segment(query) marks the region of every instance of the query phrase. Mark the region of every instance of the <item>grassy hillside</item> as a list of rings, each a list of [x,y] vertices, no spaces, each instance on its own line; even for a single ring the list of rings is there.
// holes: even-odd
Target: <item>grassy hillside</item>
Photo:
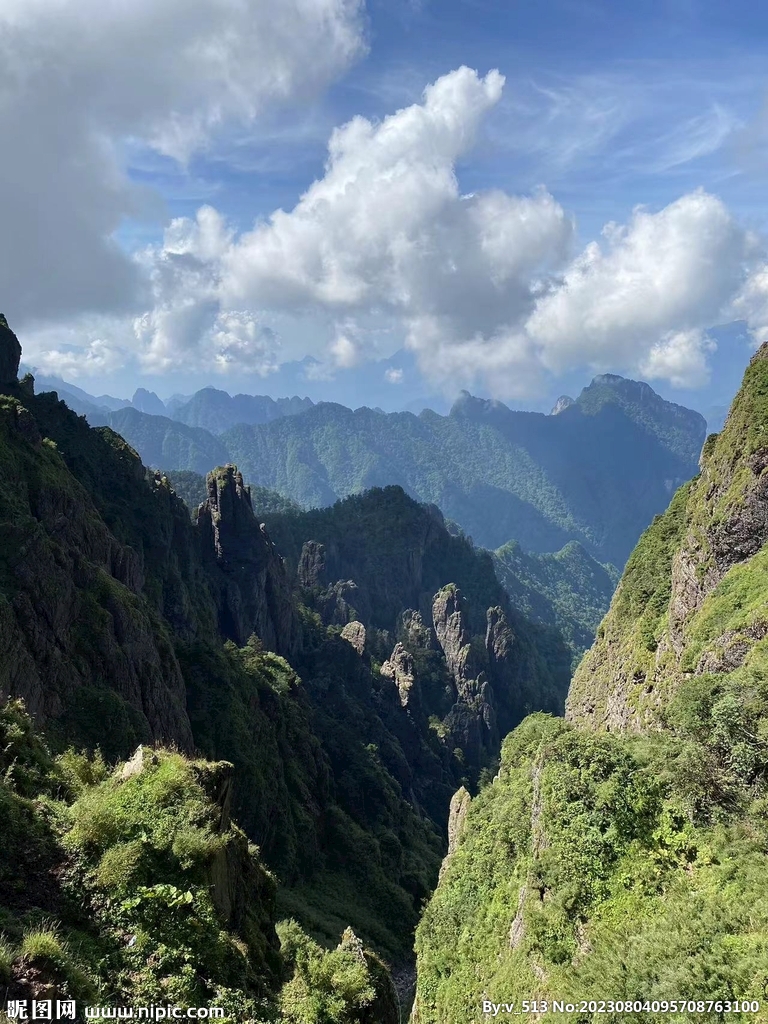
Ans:
[[[348,931],[335,951],[320,947],[293,921],[276,922],[276,884],[256,849],[230,817],[232,764],[188,759],[170,750],[142,748],[131,761],[110,768],[98,754],[91,758],[70,748],[55,759],[35,733],[20,701],[0,707],[0,802],[6,834],[0,854],[0,982],[7,1000],[75,999],[82,1015],[84,1005],[125,1006],[169,1003],[182,1007],[222,1007],[226,1024],[302,1024],[326,1021],[398,1024],[397,996],[383,963]]]
[[[592,735],[542,715],[529,718],[505,741],[499,778],[471,802],[456,849],[418,928],[418,1024],[481,1024],[483,1000],[523,1007],[523,1000],[559,1000],[572,1006],[560,1019],[584,1024],[597,1018],[589,1001],[606,1001],[600,1020],[653,1022],[737,1019],[766,1020],[766,1011],[726,1014],[697,1000],[756,1000],[762,1007],[768,964],[768,886],[764,869],[766,790],[759,765],[740,778],[728,766],[739,739],[733,717],[729,739],[722,732],[722,718],[682,701],[677,735],[642,739]],[[632,1002],[633,1009],[611,1007],[610,1001]],[[720,787],[723,772],[731,777],[727,794]],[[761,745],[754,736],[750,749],[756,754]]]

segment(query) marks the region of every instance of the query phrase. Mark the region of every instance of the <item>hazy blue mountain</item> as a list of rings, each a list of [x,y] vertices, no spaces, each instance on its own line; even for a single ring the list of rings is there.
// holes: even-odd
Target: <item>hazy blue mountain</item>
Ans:
[[[172,413],[173,418],[190,426],[201,427],[215,434],[219,434],[238,424],[263,424],[284,416],[295,415],[312,407],[313,403],[309,398],[292,397],[274,399],[268,396],[240,394],[232,396],[226,392],[212,387],[207,387],[199,391],[186,403],[175,408]]]
[[[79,387],[56,376],[47,375],[36,373],[35,369],[20,363],[19,371],[22,375],[29,372],[35,376],[35,387],[37,392],[55,391],[63,397],[65,393],[75,398],[82,404],[113,411],[130,406],[131,402],[127,399],[122,399],[106,394],[95,396]],[[75,407],[68,402],[73,411]],[[82,414],[81,410],[75,410]]]
[[[570,540],[578,540],[596,559],[622,566],[645,525],[666,506],[674,489],[694,474],[707,427],[701,415],[660,399],[648,385],[604,375],[583,390],[577,401],[555,415],[513,411],[498,401],[478,399],[464,392],[446,417],[427,410],[420,414],[378,412],[323,403],[298,416],[259,426],[237,426],[220,437],[248,480],[289,496],[305,506],[322,506],[370,487],[396,483],[417,499],[433,503],[482,545],[493,549],[515,538],[526,549],[537,552],[558,550]]]
[[[126,439],[139,454],[146,465],[155,468],[165,467],[187,469],[204,474],[214,467],[224,465],[230,460],[227,449],[218,439],[208,432],[173,420],[168,417],[148,415],[131,408],[108,414],[106,424]]]
[[[166,410],[166,414],[173,417],[177,409],[189,402],[193,396],[189,395],[176,393],[169,397],[165,402]]]
[[[142,388],[138,388],[132,397],[131,404],[134,408],[142,412],[154,415],[167,415],[167,410],[165,405],[159,397],[155,393]]]

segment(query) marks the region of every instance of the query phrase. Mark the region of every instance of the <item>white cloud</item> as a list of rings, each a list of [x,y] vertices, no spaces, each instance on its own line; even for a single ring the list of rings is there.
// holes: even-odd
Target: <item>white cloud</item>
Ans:
[[[689,118],[681,124],[675,125],[673,130],[652,141],[650,145],[659,152],[658,158],[650,163],[649,170],[656,173],[662,173],[716,152],[731,135],[742,127],[742,123],[736,115],[720,104],[716,103],[703,113]]]
[[[497,189],[461,194],[455,164],[469,152],[482,124],[501,97],[504,79],[496,70],[483,77],[463,66],[426,87],[422,100],[375,123],[359,116],[332,132],[324,175],[313,183],[290,210],[279,210],[239,236],[211,206],[169,224],[162,244],[140,254],[138,264],[151,292],[146,312],[133,322],[139,363],[151,373],[187,369],[267,374],[277,362],[277,338],[268,325],[281,318],[302,317],[316,325],[306,350],[316,358],[308,373],[325,379],[376,354],[375,326],[393,325],[417,357],[421,370],[450,391],[482,384],[500,399],[530,395],[549,374],[587,367],[637,373],[689,388],[704,383],[712,344],[706,329],[721,320],[737,295],[768,325],[768,285],[753,281],[751,293],[744,289],[745,268],[755,263],[757,245],[718,198],[702,191],[690,192],[657,212],[637,207],[624,225],[607,224],[602,236],[573,258],[574,224],[544,187],[519,197]]]
[[[705,381],[709,348],[705,330],[720,319],[742,282],[745,261],[754,257],[757,245],[718,198],[701,191],[686,194],[657,213],[637,207],[626,225],[608,224],[601,238],[568,263],[574,225],[555,199],[543,188],[529,196],[515,196],[496,190],[461,195],[455,172],[456,161],[469,150],[483,119],[500,99],[504,79],[495,71],[483,77],[462,67],[426,88],[422,102],[398,111],[377,125],[359,117],[332,133],[325,175],[313,184],[290,212],[280,210],[235,241],[222,258],[220,296],[226,302],[312,312],[328,317],[380,314],[397,319],[424,372],[450,389],[481,383],[501,397],[519,397],[536,388],[543,375],[585,366],[645,373],[681,386]],[[351,365],[361,357],[365,334],[338,336],[324,356],[337,365]]]
[[[343,369],[349,369],[359,364],[363,357],[360,342],[348,331],[343,331],[338,333],[329,347],[329,352],[334,366]]]
[[[756,266],[745,282],[743,287],[734,300],[733,309],[734,316],[745,320],[756,347],[768,341],[768,264],[763,263]]]
[[[402,369],[390,367],[386,370],[384,375],[387,382],[394,385],[402,383],[404,378],[404,373]]]
[[[531,196],[511,196],[497,190],[461,196],[455,172],[456,161],[470,149],[483,118],[500,98],[504,78],[493,70],[483,78],[464,66],[428,85],[422,102],[396,112],[376,125],[358,116],[332,134],[325,176],[313,184],[290,213],[280,210],[237,240],[222,260],[222,301],[288,310],[313,310],[326,315],[385,314],[401,320],[426,372],[441,376],[442,346],[495,335],[533,309],[538,278],[564,262],[574,228],[560,206],[543,188]],[[350,347],[336,339],[330,357],[352,359]],[[440,332],[441,346],[434,346],[435,329]]]
[[[674,387],[695,389],[706,385],[710,378],[710,370],[706,356],[717,349],[716,342],[701,330],[694,329],[676,332],[669,332],[658,342],[653,345],[647,355],[639,364],[639,371],[647,380],[666,379]]]
[[[154,300],[153,308],[134,320],[133,329],[138,345],[137,357],[143,369],[151,373],[164,373],[180,368],[198,371],[210,370],[221,373],[246,372],[264,376],[276,368],[277,338],[256,313],[245,310],[221,309],[218,297],[220,259],[233,242],[233,234],[217,211],[208,206],[198,210],[196,220],[176,219],[168,226],[162,246],[148,248],[139,256],[151,282]]]
[[[556,372],[587,363],[596,367],[652,368],[659,377],[682,379],[686,376],[683,364],[689,359],[691,376],[700,378],[706,345],[700,332],[718,322],[742,282],[744,263],[757,252],[754,238],[742,229],[719,199],[700,190],[682,197],[655,214],[638,207],[626,226],[607,225],[602,243],[592,242],[566,271],[561,281],[541,297],[525,328],[538,346],[544,366]]]
[[[215,130],[229,121],[250,121],[268,104],[311,94],[343,70],[362,52],[362,0],[168,0],[4,0],[0,6],[0,137],[4,141],[0,170],[0,275],[5,311],[16,321],[74,316],[86,311],[118,312],[133,307],[142,288],[138,269],[111,239],[123,220],[156,207],[157,198],[129,182],[119,157],[122,141],[135,140],[181,160],[207,144]]]
[[[119,370],[125,365],[127,353],[113,342],[99,338],[95,338],[85,343],[74,346],[45,347],[35,359],[36,369],[45,375],[59,376],[65,379],[75,380],[84,377],[108,375]]]

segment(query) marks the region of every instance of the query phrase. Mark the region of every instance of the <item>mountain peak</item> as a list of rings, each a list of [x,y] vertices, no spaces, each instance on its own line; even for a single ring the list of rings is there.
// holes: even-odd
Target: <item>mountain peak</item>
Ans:
[[[0,313],[0,385],[13,384],[17,383],[19,365],[21,357],[21,346],[16,336],[10,328],[4,315]]]
[[[449,412],[449,416],[463,416],[468,417],[492,414],[499,411],[508,412],[509,408],[497,399],[485,399],[474,396],[466,390],[462,389],[458,397],[454,402]]]
[[[565,395],[561,395],[557,400],[549,415],[558,415],[566,409],[576,404],[575,400],[569,396]]]
[[[140,411],[153,415],[167,415],[167,410],[165,405],[157,394],[144,388],[138,388],[135,392],[131,401],[133,406]]]

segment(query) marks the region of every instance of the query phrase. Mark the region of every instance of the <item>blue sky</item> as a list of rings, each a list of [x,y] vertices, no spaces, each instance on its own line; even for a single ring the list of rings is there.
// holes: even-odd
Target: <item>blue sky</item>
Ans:
[[[483,0],[371,0],[355,13],[353,0],[319,0],[355,39],[309,86],[287,56],[277,70],[292,79],[283,96],[260,102],[266,87],[232,66],[239,93],[259,100],[257,115],[243,116],[233,100],[182,153],[166,141],[169,122],[221,107],[221,85],[211,76],[210,93],[169,87],[166,106],[121,84],[119,110],[90,109],[89,140],[97,134],[111,147],[109,160],[93,164],[97,187],[125,194],[98,228],[129,256],[151,245],[142,280],[126,283],[134,264],[71,304],[30,284],[28,306],[5,303],[28,333],[28,361],[71,377],[88,390],[127,393],[140,384],[166,395],[211,383],[229,390],[271,391],[287,377],[273,367],[311,355],[325,367],[305,390],[351,404],[360,367],[408,344],[408,396],[448,396],[463,386],[535,408],[604,370],[649,377],[658,391],[701,408],[727,400],[763,327],[763,233],[768,230],[763,199],[768,116],[764,47],[768,10],[752,2],[546,0],[537,4]],[[432,265],[381,266],[380,253],[360,252],[359,275],[343,283],[368,299],[328,298],[325,278],[298,286],[290,246],[308,217],[296,204],[316,180],[321,204],[333,190],[324,180],[330,134],[354,118],[366,118],[373,131],[402,109],[425,104],[424,89],[464,67],[476,70],[483,88],[456,108],[474,142],[464,146],[461,123],[442,171],[456,174],[460,196],[440,192],[435,230],[391,207],[391,236],[386,235],[387,206],[370,210],[363,201],[338,216],[375,217],[385,250],[404,237],[431,250]],[[559,236],[551,208],[513,214],[503,244],[514,250],[524,220],[548,218],[540,261],[525,268],[524,297],[501,303],[494,317],[471,313],[497,301],[483,277],[496,275],[492,261],[466,263],[464,309],[434,282],[443,271],[433,260],[443,245],[449,259],[462,256],[467,228],[450,234],[472,204],[491,194],[527,197],[543,186],[572,228]],[[690,299],[639,321],[620,286],[595,322],[593,300],[627,275],[665,276],[671,267],[670,291],[690,292]],[[172,287],[156,280],[179,255],[210,275],[206,305],[190,313],[188,266],[175,269]],[[701,189],[714,201],[672,211],[669,230],[632,222],[638,204],[654,215]],[[190,236],[201,206],[217,211],[216,256],[202,256]],[[309,254],[305,237],[296,242],[307,264],[355,266],[355,250],[344,247],[343,240]],[[703,311],[695,285],[696,268],[721,263],[727,268],[707,289],[724,300]],[[67,28],[52,0],[37,0],[28,32]],[[593,239],[602,247],[602,275],[585,283],[578,256]],[[430,137],[414,142],[414,182],[434,171]],[[94,219],[86,190],[69,203],[76,230]],[[281,208],[290,216],[285,226],[251,239],[249,232]],[[255,32],[268,35],[269,0],[251,0]],[[412,273],[430,278],[419,299],[401,297]],[[172,218],[186,218],[185,239],[174,248],[165,234]],[[681,279],[674,279],[690,228],[695,256]],[[331,51],[320,30],[295,60]],[[147,66],[163,88],[168,58],[159,39],[157,63]],[[604,241],[603,228],[611,221],[623,226],[625,243]],[[78,66],[93,67],[93,81],[110,72],[89,52]],[[481,248],[497,214],[487,212],[473,243]],[[206,344],[229,346],[217,365],[206,363]],[[381,386],[384,407],[401,404],[396,385]],[[287,265],[265,277],[265,251]],[[493,68],[505,76],[501,93],[483,77]],[[174,26],[176,0],[157,0]],[[742,310],[749,325],[719,331]],[[286,34],[263,45],[294,50]],[[73,256],[61,251],[62,279],[70,272]],[[45,258],[56,277],[56,248],[48,245]],[[539,315],[542,288],[556,293]],[[240,269],[251,258],[262,268],[247,275]],[[312,1],[295,0],[297,19]],[[102,25],[104,50],[110,45],[110,25]],[[347,144],[344,168],[358,157]],[[572,303],[569,274],[581,291]],[[655,265],[654,246],[670,254]],[[217,17],[219,0],[204,0]],[[130,326],[144,315],[143,334]],[[271,303],[275,291],[291,296]],[[391,173],[384,166],[375,187]]]
[[[219,140],[215,152],[194,159],[188,169],[147,152],[136,156],[132,177],[155,187],[165,198],[169,216],[190,216],[201,202],[212,202],[243,226],[281,206],[287,210],[322,171],[330,130],[357,114],[376,119],[419,100],[425,85],[464,63],[482,72],[498,67],[507,78],[504,98],[488,119],[482,140],[458,169],[465,191],[495,186],[519,193],[544,183],[576,214],[584,237],[596,236],[607,220],[624,218],[638,202],[662,206],[698,185],[714,191],[758,226],[765,226],[763,151],[758,132],[768,130],[768,90],[764,41],[768,32],[768,10],[752,2],[591,2],[548,0],[535,4],[484,0],[375,0],[367,5],[370,53],[313,104],[275,109],[259,128]],[[157,237],[161,224],[147,224],[147,237]]]

